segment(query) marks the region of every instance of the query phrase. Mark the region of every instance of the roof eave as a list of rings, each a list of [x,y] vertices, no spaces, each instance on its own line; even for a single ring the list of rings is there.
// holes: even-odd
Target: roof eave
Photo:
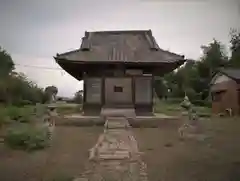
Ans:
[[[147,66],[151,66],[154,73],[155,74],[160,76],[164,75],[164,74],[172,71],[182,65],[187,60],[180,60],[173,62],[93,62],[75,61],[70,61],[65,59],[57,58],[59,57],[54,57],[54,58],[61,68],[62,68],[69,74],[78,80],[82,80],[83,76],[83,75],[81,72],[85,69],[84,67],[88,65],[91,66],[91,64],[96,66],[96,65],[100,63],[103,65],[103,63],[110,64],[117,64],[117,63],[121,64],[123,63],[127,65],[125,66],[138,66],[142,67]],[[71,66],[73,67],[80,66],[79,69],[77,76],[76,77],[76,72],[72,71],[71,68],[69,69],[67,64],[72,64]],[[164,68],[164,71],[158,71],[163,68]]]
[[[219,69],[218,68],[212,76],[212,80],[218,73],[222,73],[220,74],[224,75],[237,82],[240,82],[240,78],[237,78],[230,75],[225,72],[224,69],[220,68]],[[211,79],[211,83],[210,81],[209,86],[210,86],[214,85]]]
[[[58,58],[64,56],[74,53],[75,53],[81,50],[82,49],[77,49],[69,51],[62,53],[57,53],[56,56],[53,56],[57,58],[58,56]]]
[[[75,60],[71,60],[63,58],[55,57],[54,58],[56,62],[59,62],[71,63],[86,64],[103,64],[101,63],[106,64],[146,64],[144,65],[149,64],[157,65],[160,64],[174,64],[176,63],[180,65],[184,64],[186,61],[186,59],[181,59],[170,62],[162,62],[158,61],[160,62],[154,61],[151,62],[147,61],[138,61],[134,62],[126,61],[98,61],[100,60],[96,61],[91,61]]]

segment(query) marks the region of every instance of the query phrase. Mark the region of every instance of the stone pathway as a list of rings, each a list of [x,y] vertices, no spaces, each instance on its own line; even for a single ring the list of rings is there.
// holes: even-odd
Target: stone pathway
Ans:
[[[95,146],[90,150],[90,154],[89,158],[90,162],[90,166],[84,174],[80,177],[75,179],[74,181],[147,181],[146,166],[142,161],[138,149],[137,142],[134,137],[129,124],[126,118],[122,117],[107,117],[104,128],[104,132],[99,138]]]

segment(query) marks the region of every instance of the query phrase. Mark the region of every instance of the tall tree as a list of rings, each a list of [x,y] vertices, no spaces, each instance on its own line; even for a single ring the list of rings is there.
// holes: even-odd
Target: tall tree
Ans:
[[[170,95],[174,97],[183,97],[185,94],[186,93],[190,91],[192,96],[194,91],[192,88],[192,87],[195,83],[197,85],[196,81],[198,81],[198,73],[196,67],[196,61],[192,60],[188,60],[185,64],[185,65],[181,67],[175,72],[168,74],[164,77],[167,83],[166,83],[170,90],[171,90],[171,94]],[[191,91],[190,89],[191,87]]]
[[[234,30],[231,30],[230,34],[231,38],[230,42],[231,46],[230,45],[231,54],[230,63],[229,61],[230,66],[238,68],[240,68],[240,31],[237,31],[236,29],[232,29]]]
[[[56,100],[56,96],[58,92],[58,91],[57,87],[53,86],[49,86],[45,88],[45,91],[44,91],[47,98],[47,102],[50,102]]]
[[[76,92],[74,96],[74,102],[78,104],[81,104],[83,100],[83,92],[84,91],[80,90]]]
[[[12,59],[9,53],[5,50],[0,47],[0,102],[7,102],[9,93],[8,92],[8,86],[7,82],[9,83],[11,83],[7,81],[9,75],[12,71],[14,68],[14,64]]]
[[[228,58],[227,58],[224,45],[223,45],[218,41],[214,39],[213,42],[206,46],[203,46],[201,47],[203,51],[203,55],[201,58],[202,64],[200,64],[200,66],[204,67],[204,71],[208,71],[204,73],[202,72],[199,73],[201,74],[205,74],[206,77],[211,78],[212,75],[218,68],[227,64]],[[201,71],[200,68],[199,70]]]
[[[14,70],[14,63],[9,53],[0,47],[0,78],[4,78],[11,73],[12,70]]]
[[[167,87],[164,79],[160,77],[155,77],[154,79],[154,83],[153,87],[154,85],[154,90],[158,98],[161,99],[163,97],[167,96],[167,89],[168,89]]]
[[[42,102],[43,96],[43,90],[38,87],[37,85],[30,81],[28,79],[23,73],[18,73],[13,71],[14,69],[14,63],[12,59],[10,54],[6,51],[0,48],[0,102],[6,104],[22,105],[31,103]]]
[[[175,97],[182,97],[186,94],[192,99],[204,99],[208,97],[209,86],[213,73],[220,67],[224,65],[229,61],[226,55],[225,48],[220,42],[214,39],[213,41],[206,46],[202,46],[203,54],[199,61],[192,60],[188,60],[185,65],[181,67],[177,70],[165,75],[163,80],[159,79],[155,82],[155,89],[157,94],[161,97],[163,93],[164,87],[171,90],[170,96]]]
[[[209,84],[212,78],[212,76],[216,71],[219,68],[226,65],[228,62],[228,57],[226,56],[225,47],[218,41],[214,39],[212,43],[208,44],[207,46],[203,46],[201,47],[203,51],[203,56],[201,57],[200,62],[197,63],[197,67],[199,75],[199,89],[196,91],[200,92],[201,96],[202,99],[206,99],[208,96],[209,88]]]

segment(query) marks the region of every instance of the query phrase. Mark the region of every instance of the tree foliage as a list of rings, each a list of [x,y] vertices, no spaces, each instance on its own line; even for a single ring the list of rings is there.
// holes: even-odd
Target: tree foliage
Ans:
[[[201,58],[202,65],[204,66],[205,70],[204,69],[205,77],[210,78],[211,78],[212,74],[220,67],[226,65],[227,61],[228,61],[227,57],[225,53],[225,47],[218,41],[214,39],[209,45],[201,47],[203,51],[203,55]],[[203,73],[202,71],[201,73]]]
[[[225,47],[221,43],[214,39],[213,41],[207,45],[202,46],[203,54],[198,61],[194,60],[190,60],[186,61],[185,65],[184,65],[177,70],[166,75],[165,75],[163,80],[156,82],[155,80],[155,87],[158,87],[157,92],[160,92],[156,95],[160,95],[162,91],[163,93],[167,87],[170,91],[168,94],[168,96],[176,98],[180,97],[184,97],[186,94],[192,100],[204,100],[208,98],[209,92],[209,84],[212,78],[213,73],[219,68],[227,64],[228,63],[228,59],[225,52]],[[166,88],[162,86],[162,82],[165,82]],[[160,97],[162,96],[157,96]]]
[[[14,63],[10,55],[5,50],[0,47],[0,78],[4,78],[10,74],[14,68]]]
[[[36,84],[29,80],[28,79],[23,73],[20,73],[14,72],[14,63],[9,53],[2,49],[0,49],[0,103],[18,105],[22,105],[31,104],[39,102],[42,102],[43,98],[43,90],[36,85]]]
[[[230,62],[229,61],[230,66],[237,68],[240,68],[240,32],[237,32],[239,31],[232,29],[234,30],[231,30],[230,34],[231,38],[230,42],[231,46],[230,47],[231,51],[231,55]]]
[[[53,86],[50,86],[46,87],[44,91],[45,95],[45,98],[47,102],[49,102],[53,99],[56,100],[56,96],[58,92],[58,91],[57,87],[56,87],[52,85]]]
[[[155,92],[157,96],[157,97],[162,98],[167,96],[167,85],[165,83],[164,79],[159,77],[156,77],[154,81],[154,86],[153,84]]]
[[[83,100],[83,97],[82,92],[83,94],[82,90],[80,90],[76,92],[74,96],[74,99],[73,99],[75,103],[80,104],[81,104]]]

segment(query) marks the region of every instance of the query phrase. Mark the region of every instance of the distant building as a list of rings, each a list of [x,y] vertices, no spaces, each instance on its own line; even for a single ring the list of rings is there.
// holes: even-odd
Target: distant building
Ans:
[[[160,49],[152,34],[151,30],[136,30],[132,31],[109,31],[87,32],[86,31],[79,49],[69,52],[59,54],[54,58],[58,64],[72,76],[79,80],[84,80],[83,99],[83,108],[84,114],[100,113],[103,107],[116,107],[133,108],[138,113],[147,112],[152,113],[153,109],[153,76],[161,76],[174,70],[185,62],[184,56]]]
[[[240,69],[234,69],[226,68],[224,69],[220,69],[215,75],[212,79],[211,84],[210,93],[211,91],[212,103],[212,111],[215,113],[224,113],[227,109],[231,109],[233,114],[240,114]]]

